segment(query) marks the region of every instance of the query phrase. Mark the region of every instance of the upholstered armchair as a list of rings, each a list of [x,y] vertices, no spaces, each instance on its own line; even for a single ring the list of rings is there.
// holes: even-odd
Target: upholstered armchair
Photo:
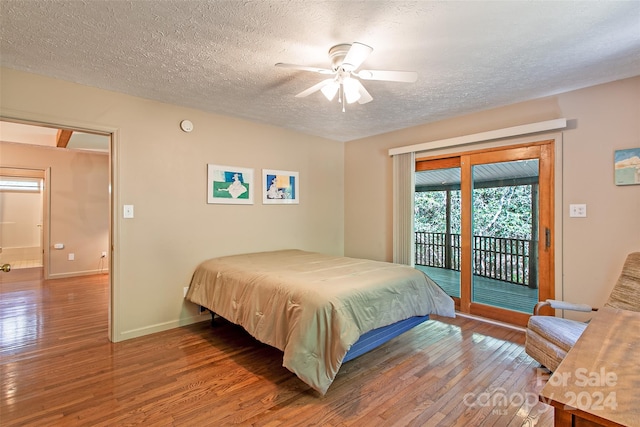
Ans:
[[[539,315],[539,310],[545,306],[557,309],[580,311],[589,311],[596,310],[585,304],[575,304],[554,300],[548,300],[537,304],[534,310],[534,315],[530,317],[526,331],[526,337],[525,350],[527,354],[551,371],[555,371],[568,352],[578,339],[586,327],[587,323],[551,316]],[[628,255],[619,278],[604,306],[640,312],[640,251]]]

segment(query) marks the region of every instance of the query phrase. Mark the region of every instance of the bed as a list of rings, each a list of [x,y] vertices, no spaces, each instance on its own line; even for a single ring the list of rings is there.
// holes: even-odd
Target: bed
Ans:
[[[454,317],[454,301],[434,282],[420,271],[405,265],[361,259],[335,256],[292,249],[227,256],[207,260],[199,265],[193,275],[186,299],[205,308],[231,322],[241,326],[256,339],[283,351],[283,365],[311,387],[324,395],[334,379],[342,363],[359,355],[428,319],[429,314]]]

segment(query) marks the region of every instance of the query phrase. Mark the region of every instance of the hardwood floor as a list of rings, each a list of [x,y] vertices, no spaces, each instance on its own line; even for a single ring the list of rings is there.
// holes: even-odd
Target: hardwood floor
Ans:
[[[435,317],[375,350],[344,364],[325,397],[318,395],[282,366],[282,353],[251,338],[240,327],[222,321],[214,329],[206,322],[113,344],[107,338],[108,275],[43,281],[40,268],[0,274],[0,357],[1,391],[0,426],[118,426],[122,425],[167,426],[214,426],[237,425],[270,426],[547,426],[552,425],[553,410],[536,399],[547,377],[523,351],[524,332],[460,316],[454,319]]]

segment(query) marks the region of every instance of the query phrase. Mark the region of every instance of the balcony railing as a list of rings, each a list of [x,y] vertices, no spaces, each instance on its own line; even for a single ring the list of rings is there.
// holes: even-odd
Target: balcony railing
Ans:
[[[529,255],[534,252],[535,241],[530,240],[481,236],[473,236],[473,274],[475,275],[533,288],[537,288],[537,271],[535,259]],[[437,267],[460,271],[461,238],[459,234],[423,232],[415,232],[415,264],[424,266]]]

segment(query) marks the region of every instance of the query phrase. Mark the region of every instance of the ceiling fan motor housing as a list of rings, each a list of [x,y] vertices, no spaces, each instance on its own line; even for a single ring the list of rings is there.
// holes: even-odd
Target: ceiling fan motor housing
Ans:
[[[331,62],[332,66],[332,70],[335,72],[342,66],[344,59],[351,48],[351,44],[339,44],[334,46],[329,49],[329,55]],[[347,71],[354,71],[352,70],[344,70]]]

